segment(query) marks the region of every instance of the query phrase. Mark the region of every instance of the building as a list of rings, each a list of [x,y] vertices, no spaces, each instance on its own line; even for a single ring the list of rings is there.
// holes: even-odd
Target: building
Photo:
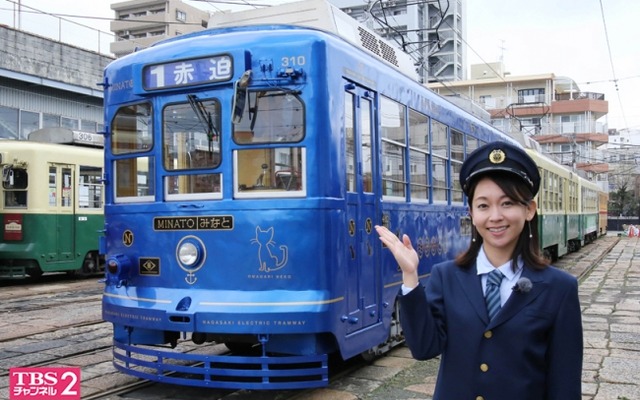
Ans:
[[[209,13],[198,8],[193,7],[178,0],[133,0],[111,4],[111,8],[115,13],[114,19],[111,23],[110,28],[115,35],[116,41],[111,43],[110,50],[117,58],[137,50],[148,47],[154,43],[163,39],[205,29],[209,18]]]
[[[466,33],[466,26],[464,17],[466,0],[458,0],[454,2],[442,2],[435,0],[365,2],[361,0],[327,0],[332,4],[387,40],[395,43],[412,57],[418,74],[423,82],[432,82],[466,79],[466,46],[463,45]],[[115,20],[111,24],[111,30],[118,39],[111,44],[111,52],[119,57],[150,45],[162,39],[207,28],[208,13],[177,0],[131,0],[112,4],[111,9],[115,11]]]
[[[99,132],[103,130],[103,90],[99,84],[103,81],[102,70],[114,58],[5,26],[0,26],[0,139],[26,140],[30,132],[41,128],[60,127],[91,132]]]
[[[614,192],[624,188],[632,192],[635,199],[640,199],[640,130],[636,129],[627,129],[619,131],[611,129],[609,133],[609,140],[607,144],[600,147],[607,152],[609,165],[609,191]]]
[[[512,76],[505,71],[502,63],[471,66],[471,80],[442,83],[433,83],[428,86],[445,97],[453,92],[483,106],[491,115],[491,124],[508,133],[522,133],[531,137],[539,143],[543,152],[552,156],[561,163],[583,172],[587,178],[598,182],[604,190],[608,190],[608,165],[606,153],[599,148],[609,141],[607,129],[599,120],[608,113],[608,103],[601,93],[582,92],[578,86],[572,79],[555,75],[551,73],[525,76]]]
[[[466,38],[465,7],[466,0],[446,1],[442,2],[435,0],[366,2],[359,0],[328,0],[333,4],[355,19],[376,32],[389,41],[393,41],[413,57],[423,82],[457,81],[466,79],[466,48],[464,44]]]

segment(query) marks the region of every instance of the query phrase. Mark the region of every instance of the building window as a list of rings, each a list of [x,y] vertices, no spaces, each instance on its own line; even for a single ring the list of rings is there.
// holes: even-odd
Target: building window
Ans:
[[[42,126],[43,128],[54,127],[59,127],[60,125],[60,116],[51,114],[43,114],[43,122]]]
[[[72,130],[78,130],[79,128],[79,120],[65,117],[61,117],[61,122],[60,126]]]
[[[545,88],[531,88],[529,89],[524,89],[518,90],[518,103],[526,103],[545,102]]]
[[[0,107],[0,138],[11,139],[19,139],[18,120],[18,109],[6,107]]]
[[[187,17],[186,12],[182,11],[177,9],[176,12],[176,20],[184,22],[186,22]]]
[[[25,111],[20,111],[20,133],[21,139],[27,139],[30,133],[35,130],[39,129],[40,121],[40,114],[35,112]]]

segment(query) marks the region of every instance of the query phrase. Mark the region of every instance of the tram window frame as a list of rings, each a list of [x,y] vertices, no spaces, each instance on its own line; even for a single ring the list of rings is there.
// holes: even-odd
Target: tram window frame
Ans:
[[[23,209],[28,208],[28,172],[26,168],[4,166],[2,172],[2,185],[4,193],[3,200],[4,204],[4,208],[11,209]],[[17,174],[15,173],[18,171],[22,171]],[[15,181],[19,179],[19,183]]]
[[[111,121],[110,144],[111,153],[115,155],[122,155],[126,154],[148,152],[154,147],[153,128],[153,108],[150,102],[143,102],[123,106],[118,109]]]
[[[168,175],[164,177],[165,200],[169,201],[192,200],[218,200],[223,198],[223,181],[221,173],[205,173],[203,174],[176,174]],[[212,190],[205,190],[210,187]],[[187,185],[189,189],[184,189]]]
[[[449,162],[450,137],[449,130],[447,125],[432,118],[430,130],[431,134],[431,142],[432,166],[431,170],[432,184],[432,195],[434,203],[448,204],[450,197],[450,179]],[[442,172],[440,172],[438,167],[442,165]],[[436,180],[442,176],[443,180]]]
[[[356,192],[356,187],[355,142],[355,115],[354,111],[355,99],[355,94],[349,92],[345,92],[344,113],[345,111],[345,172],[345,185],[347,192]]]
[[[407,134],[407,107],[399,102],[385,96],[380,96],[380,129],[381,143],[380,160],[382,167],[382,197],[387,200],[394,201],[406,201],[409,182],[409,178],[405,168],[408,148],[406,136]]]
[[[566,178],[559,176],[559,180],[558,201],[558,210],[567,212],[566,211],[565,194]]]
[[[104,204],[104,194],[102,182],[102,178],[103,172],[101,167],[85,165],[79,165],[78,198],[78,207],[83,209],[92,210],[102,209]]]
[[[219,167],[221,163],[221,102],[216,98],[199,99],[192,95],[193,101],[176,102],[166,105],[163,110],[162,117],[163,168],[167,171],[184,171],[210,169]]]
[[[409,108],[409,162],[410,168],[409,172],[410,190],[411,201],[416,202],[430,202],[429,167],[429,116]]]
[[[303,197],[307,195],[306,165],[307,161],[306,148],[302,146],[243,148],[233,150],[233,176],[234,198],[239,199]]]
[[[154,201],[156,192],[154,183],[155,175],[155,166],[153,157],[146,156],[142,157],[131,157],[121,158],[113,160],[114,188],[114,203],[135,203],[150,202]],[[121,189],[127,189],[130,191],[135,191],[135,194],[119,194]],[[146,165],[146,175],[138,173],[145,170]],[[132,180],[135,173],[135,184]],[[132,166],[135,161],[135,167]],[[143,180],[146,176],[146,182]]]
[[[478,148],[479,148],[482,142],[481,140],[471,136],[467,135],[466,134],[465,147],[465,154],[468,155],[470,154]]]
[[[254,89],[247,92],[247,105],[244,109],[241,117],[236,123],[234,120],[232,136],[235,143],[239,145],[248,145],[276,143],[280,145],[284,143],[298,143],[305,139],[306,133],[306,107],[304,102],[297,91],[279,88],[280,89]],[[282,97],[285,101],[278,102]]]
[[[465,145],[464,134],[460,131],[452,128],[450,131],[450,154],[451,170],[452,176],[450,180],[451,188],[451,196],[452,202],[459,203],[463,203],[463,192],[459,180],[454,178],[459,176],[464,159],[465,149]]]

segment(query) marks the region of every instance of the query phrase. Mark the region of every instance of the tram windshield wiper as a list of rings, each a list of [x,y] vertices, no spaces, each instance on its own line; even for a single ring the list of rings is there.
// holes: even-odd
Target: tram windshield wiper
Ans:
[[[200,99],[198,99],[196,95],[191,94],[187,96],[188,100],[194,112],[204,127],[208,140],[209,150],[210,154],[213,154],[213,142],[214,138],[219,137],[219,133],[214,124],[211,112],[207,111],[206,107]]]

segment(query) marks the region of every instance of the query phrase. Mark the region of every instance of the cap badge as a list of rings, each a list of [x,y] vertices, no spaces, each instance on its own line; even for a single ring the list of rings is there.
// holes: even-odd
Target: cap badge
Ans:
[[[506,158],[506,154],[500,149],[494,149],[489,155],[489,161],[494,164],[500,164],[504,162]]]

